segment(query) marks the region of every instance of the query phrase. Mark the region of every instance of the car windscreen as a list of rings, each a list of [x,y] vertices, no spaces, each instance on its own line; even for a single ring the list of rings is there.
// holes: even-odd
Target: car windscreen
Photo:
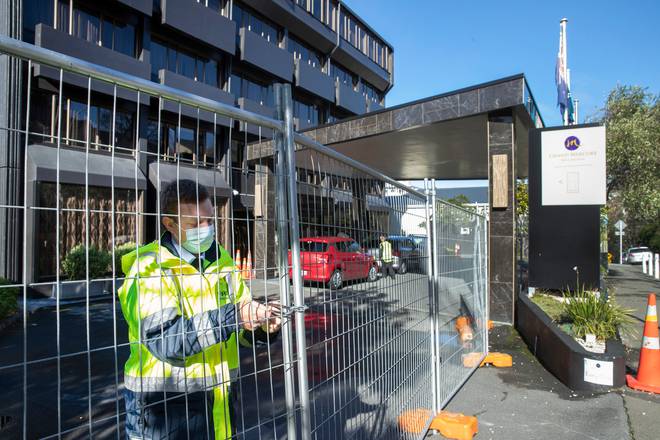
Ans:
[[[649,249],[647,248],[633,248],[629,250],[630,255],[631,254],[640,253],[649,252]]]
[[[308,241],[301,241],[301,251],[304,252],[326,252],[328,247],[327,243],[322,242]]]

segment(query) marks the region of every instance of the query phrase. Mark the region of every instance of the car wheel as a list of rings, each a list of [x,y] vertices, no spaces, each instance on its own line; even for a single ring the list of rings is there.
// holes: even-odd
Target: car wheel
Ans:
[[[402,261],[400,264],[398,272],[400,273],[398,274],[406,274],[407,272],[407,266],[405,261]]]
[[[377,266],[371,266],[368,273],[367,280],[370,282],[375,282],[378,278],[378,271],[376,267]]]
[[[333,289],[337,290],[341,288],[343,282],[343,278],[342,273],[339,269],[336,269],[332,274],[328,283],[330,288]]]

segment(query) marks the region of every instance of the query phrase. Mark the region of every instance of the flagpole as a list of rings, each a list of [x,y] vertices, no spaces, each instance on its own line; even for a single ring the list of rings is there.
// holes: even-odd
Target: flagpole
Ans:
[[[561,55],[563,62],[564,78],[566,78],[566,82],[569,90],[570,90],[570,80],[568,76],[567,61],[566,31],[566,25],[568,21],[565,17],[560,20],[561,44]],[[566,126],[568,125],[568,109],[569,108],[565,107],[563,113],[563,125]]]

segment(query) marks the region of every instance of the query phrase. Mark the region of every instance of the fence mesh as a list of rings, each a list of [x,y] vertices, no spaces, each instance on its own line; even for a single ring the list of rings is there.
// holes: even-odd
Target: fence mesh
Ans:
[[[22,56],[1,55],[0,67],[13,66],[12,94],[2,102],[14,112],[0,121],[0,141],[14,172],[0,202],[1,221],[8,232],[0,250],[13,261],[14,271],[0,285],[0,388],[0,438],[255,438],[417,438],[423,435],[431,415],[447,402],[475,366],[464,359],[486,353],[486,223],[482,217],[408,188],[315,144],[293,148],[293,135],[282,120],[291,122],[291,99],[276,91],[280,105],[276,120],[219,106],[213,102],[111,72],[80,74],[83,63],[30,58],[3,39],[0,50]],[[457,330],[465,322],[472,332],[470,339]]]

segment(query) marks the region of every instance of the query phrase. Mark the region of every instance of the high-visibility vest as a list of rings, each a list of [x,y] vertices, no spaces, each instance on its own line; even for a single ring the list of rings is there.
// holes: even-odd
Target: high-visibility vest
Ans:
[[[392,262],[392,246],[390,242],[386,240],[385,240],[380,243],[381,258],[383,262],[388,263]]]
[[[171,253],[156,240],[122,257],[122,267],[126,278],[118,293],[124,316],[129,328],[130,355],[125,365],[125,386],[135,392],[149,392],[162,391],[181,392],[214,391],[213,412],[215,439],[223,439],[231,436],[229,405],[227,400],[231,369],[238,367],[238,347],[235,333],[225,342],[211,345],[199,352],[186,357],[184,365],[174,365],[156,358],[142,342],[140,333],[142,320],[157,313],[177,313],[186,318],[233,303],[250,299],[250,293],[234,266],[233,260],[226,250],[218,246],[218,259],[206,267],[202,273],[192,266]]]

